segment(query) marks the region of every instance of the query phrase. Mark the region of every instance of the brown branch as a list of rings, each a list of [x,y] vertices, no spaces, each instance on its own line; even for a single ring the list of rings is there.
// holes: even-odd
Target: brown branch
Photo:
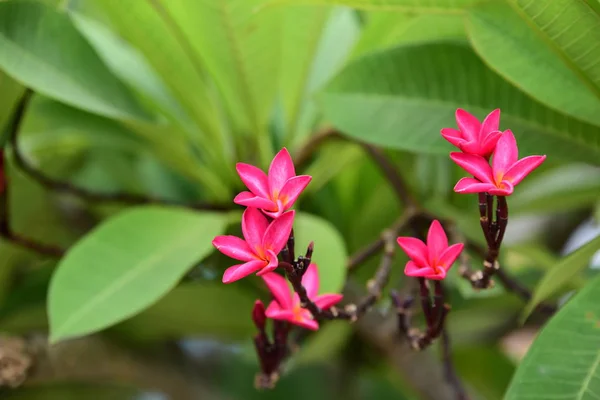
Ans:
[[[317,149],[325,142],[331,139],[342,138],[341,133],[332,127],[324,127],[312,135],[310,137],[295,153],[294,158],[294,162],[299,171],[301,170],[310,159]]]
[[[226,205],[205,203],[189,204],[168,200],[155,198],[148,196],[122,192],[110,193],[105,193],[97,192],[76,186],[66,181],[57,180],[46,175],[29,163],[24,155],[21,151],[18,145],[18,135],[25,110],[34,92],[27,88],[15,111],[13,121],[17,122],[11,126],[9,138],[9,142],[12,147],[16,166],[30,177],[41,185],[53,191],[67,193],[81,198],[90,202],[114,202],[132,205],[153,204],[161,204],[179,206],[200,210],[213,210],[218,211],[231,209],[231,207]]]
[[[419,209],[418,204],[410,192],[407,184],[402,176],[398,172],[394,164],[388,159],[383,151],[373,145],[362,143],[361,144],[365,150],[377,164],[391,185],[398,197],[404,205],[406,207],[412,209]]]
[[[446,381],[452,386],[455,392],[457,400],[469,400],[467,393],[456,371],[452,360],[451,343],[449,335],[446,329],[444,328],[441,334],[441,340],[442,360],[444,368],[444,373]]]

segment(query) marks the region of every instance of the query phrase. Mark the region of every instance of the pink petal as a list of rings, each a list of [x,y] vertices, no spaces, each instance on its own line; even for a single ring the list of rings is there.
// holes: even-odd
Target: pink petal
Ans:
[[[415,261],[419,265],[424,266],[428,265],[428,250],[426,245],[419,239],[411,237],[398,237],[397,242],[399,245],[409,257],[410,259]]]
[[[521,182],[525,177],[535,169],[541,165],[546,158],[545,154],[544,156],[529,156],[522,159],[516,162],[504,175],[503,179],[511,182],[514,187]]]
[[[266,198],[255,196],[252,192],[245,191],[238,194],[234,199],[234,203],[239,205],[261,209],[270,210],[275,210],[277,206],[272,200]]]
[[[480,136],[479,138],[480,142],[491,132],[498,131],[499,127],[500,113],[500,109],[496,109],[489,113],[485,118],[481,126]]]
[[[286,148],[283,148],[274,158],[269,168],[268,179],[270,191],[276,198],[288,180],[296,175],[294,166],[290,155]]]
[[[262,260],[254,260],[243,264],[235,265],[226,269],[223,276],[222,281],[224,283],[231,283],[238,280],[243,278],[263,268],[266,262]]]
[[[437,273],[433,273],[427,274],[422,277],[425,277],[426,279],[435,280],[442,280],[446,278],[447,272],[445,269],[441,268],[439,268]]]
[[[511,182],[504,180],[501,183],[501,187],[497,187],[493,189],[490,189],[488,193],[492,195],[501,196],[507,196],[513,193],[514,189],[514,185]]]
[[[261,276],[265,274],[273,271],[278,267],[279,263],[277,256],[272,250],[267,250],[266,255],[266,257],[268,261],[267,265],[256,274],[259,276]]]
[[[490,183],[483,183],[473,178],[463,178],[458,181],[453,190],[458,193],[477,193],[488,192],[491,190],[496,188],[496,186]]]
[[[319,326],[317,321],[312,318],[312,314],[307,310],[303,309],[300,315],[300,319],[297,315],[296,317],[293,321],[289,321],[294,324],[310,330],[318,330]]]
[[[516,163],[518,159],[518,149],[514,135],[510,130],[506,130],[497,143],[492,161],[493,175],[501,174],[504,175],[512,165]]]
[[[461,144],[466,142],[463,138],[460,131],[455,129],[449,128],[443,128],[441,131],[441,135],[449,142],[453,145],[460,148]]]
[[[480,142],[472,141],[470,142],[464,142],[460,147],[461,151],[465,153],[476,155],[481,155],[481,146]]]
[[[338,303],[343,299],[343,295],[339,294],[324,294],[319,296],[314,299],[315,304],[322,309],[328,309]]]
[[[255,254],[245,241],[235,236],[227,235],[215,237],[212,242],[213,245],[217,250],[226,255],[237,260],[246,261],[256,260],[257,256]]]
[[[282,201],[278,198],[273,209],[273,211],[267,211],[263,210],[266,215],[274,219],[279,218],[283,213],[285,211],[283,205]]]
[[[315,263],[311,263],[304,274],[302,278],[302,284],[306,290],[308,295],[309,299],[312,299],[317,296],[319,287],[319,280],[318,269]]]
[[[268,180],[266,175],[263,171],[256,167],[248,164],[242,163],[236,163],[236,169],[242,181],[248,188],[251,192],[260,197],[269,198],[269,191]]]
[[[450,153],[450,158],[458,165],[483,183],[494,183],[492,172],[492,169],[487,161],[482,156],[470,154],[455,152]]]
[[[495,131],[489,133],[486,137],[485,136],[481,145],[480,155],[484,157],[490,157],[495,150],[497,143],[503,133],[499,131]]]
[[[244,212],[242,218],[242,233],[248,244],[256,253],[262,248],[263,238],[268,227],[268,220],[257,208],[249,207]]]
[[[438,261],[442,254],[448,247],[448,242],[446,234],[443,228],[438,220],[434,220],[431,224],[428,232],[427,241],[427,247],[429,251],[429,257],[430,265],[438,264]]]
[[[283,320],[293,322],[295,317],[294,312],[290,310],[284,310],[273,304],[277,302],[272,302],[266,310],[265,315],[269,318],[279,320]]]
[[[463,134],[463,138],[468,141],[478,141],[479,133],[481,129],[481,125],[478,119],[474,116],[466,111],[462,109],[457,109],[456,114],[456,118],[457,124],[460,130]]]
[[[284,311],[281,307],[279,303],[275,300],[273,301],[271,301],[269,305],[266,309],[265,312],[265,314],[268,318],[272,318],[268,315],[273,315],[273,313],[278,313],[282,311]]]
[[[312,180],[312,176],[304,175],[300,175],[292,178],[287,181],[283,187],[279,195],[279,199],[281,199],[284,210],[289,209],[294,204],[298,197],[310,182]]]
[[[289,237],[293,226],[295,211],[291,210],[283,214],[278,218],[272,221],[266,230],[262,241],[264,249],[272,250],[277,255],[284,247]]]
[[[436,272],[430,267],[422,267],[418,266],[415,262],[411,261],[408,261],[405,267],[404,273],[408,276],[413,277],[422,277],[428,274],[431,274]]]
[[[458,257],[464,248],[464,244],[458,243],[449,247],[443,252],[438,261],[438,265],[439,265],[446,269],[446,271],[449,270],[452,265]]]
[[[293,306],[291,293],[290,288],[286,279],[280,275],[276,273],[271,272],[263,275],[262,274],[262,278],[269,289],[280,306],[284,309],[291,309]]]

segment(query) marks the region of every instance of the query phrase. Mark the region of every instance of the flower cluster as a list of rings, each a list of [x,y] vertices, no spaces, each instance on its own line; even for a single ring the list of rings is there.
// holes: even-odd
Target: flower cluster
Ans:
[[[243,238],[229,235],[217,236],[213,241],[213,245],[222,253],[243,263],[227,268],[221,280],[225,283],[232,283],[254,273],[262,278],[275,299],[264,312],[266,318],[287,322],[312,330],[318,329],[318,323],[310,312],[302,307],[298,294],[291,294],[287,280],[275,271],[280,265],[279,255],[285,250],[289,254],[294,249],[286,249],[292,236],[295,211],[290,210],[301,193],[311,181],[312,177],[305,175],[297,176],[291,157],[287,149],[283,148],[272,160],[267,174],[258,168],[249,164],[239,163],[235,167],[242,181],[250,191],[243,191],[235,197],[234,202],[247,207],[243,214],[241,226]],[[338,294],[318,295],[319,279],[317,265],[309,264],[302,272],[301,283],[306,290],[309,299],[322,309],[329,309],[343,298]]]

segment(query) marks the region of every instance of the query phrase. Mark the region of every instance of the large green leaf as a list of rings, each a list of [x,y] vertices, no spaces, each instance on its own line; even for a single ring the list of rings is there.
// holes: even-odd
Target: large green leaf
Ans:
[[[151,307],[114,328],[116,332],[139,341],[176,339],[185,336],[212,337],[222,339],[234,339],[247,340],[256,331],[251,318],[251,312],[256,298],[234,286],[230,286],[219,283],[186,284],[176,288]]]
[[[600,328],[600,276],[590,283],[570,300],[547,324],[537,338],[518,368],[504,399],[509,400],[536,399],[554,399],[587,400],[598,399],[600,391],[600,337],[598,333]]]
[[[205,212],[194,212],[182,209],[150,206],[134,208],[123,212],[101,224],[72,247],[60,263],[52,279],[49,290],[48,303],[51,332],[50,341],[55,341],[95,332],[128,318],[152,304],[174,287],[188,269],[212,251],[211,239],[225,230],[226,218],[222,215]]]
[[[320,293],[340,293],[344,284],[346,276],[346,265],[347,253],[343,239],[337,230],[328,222],[316,216],[304,213],[298,213],[295,220],[294,229],[294,233],[296,241],[296,255],[304,254],[310,241],[314,241],[314,252],[312,261],[318,265],[320,280]]]
[[[597,237],[561,260],[551,269],[547,272],[534,289],[531,299],[523,311],[523,317],[528,316],[537,305],[554,294],[572,279],[578,273],[589,266],[591,257],[600,249],[600,237]]]
[[[204,0],[191,2],[186,0],[154,0],[162,6],[163,12],[170,16],[186,37],[195,53],[220,88],[229,107],[230,118],[241,123],[240,128],[245,132],[252,132],[255,136],[263,130],[274,104],[277,85],[280,60],[282,17],[279,9],[273,9],[257,12],[256,9],[266,0]]]
[[[491,2],[470,9],[467,14],[467,25],[471,41],[476,51],[489,66],[515,85],[541,102],[553,108],[596,125],[600,125],[600,101],[559,56],[550,49],[540,36],[535,34],[531,29],[507,3]]]
[[[465,8],[471,6],[480,2],[482,0],[429,0],[425,1],[421,0],[269,0],[268,5],[291,4],[306,4],[343,5],[362,9],[373,10],[377,10],[422,12],[447,14],[460,12]]]
[[[40,3],[4,1],[0,3],[0,67],[16,80],[48,96],[85,110],[112,117],[127,119],[149,119],[148,115],[140,106],[122,83],[114,77],[95,52],[75,28],[67,15]]]
[[[521,16],[579,76],[579,78],[600,98],[600,48],[596,45],[600,38],[600,15],[596,13],[590,4],[597,0],[556,0],[552,1],[540,0],[510,0],[511,5]]]
[[[574,159],[597,163],[600,159],[600,129],[553,111],[537,102],[507,83],[485,66],[470,49],[462,45],[450,42],[407,46],[369,55],[359,59],[345,68],[326,88],[320,98],[326,117],[343,132],[360,140],[387,147],[425,153],[446,154],[453,149],[439,134],[440,128],[455,126],[454,113],[457,107],[465,108],[481,118],[495,108],[502,108],[502,126],[511,128],[517,137],[521,153],[547,154],[552,158]]]
[[[14,106],[24,90],[22,86],[17,82],[0,70],[0,92],[2,95],[0,98],[0,131],[4,126],[10,116]]]
[[[381,11],[369,13],[367,22],[362,32],[360,39],[356,44],[352,54],[354,58],[367,53],[392,47],[402,44],[417,42],[434,41],[442,39],[454,39],[459,40],[466,38],[463,15],[419,14]]]

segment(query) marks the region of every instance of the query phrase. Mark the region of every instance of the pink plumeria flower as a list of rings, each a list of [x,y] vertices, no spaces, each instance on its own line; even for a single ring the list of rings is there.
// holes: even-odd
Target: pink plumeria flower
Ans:
[[[215,237],[212,243],[220,252],[230,257],[244,262],[243,264],[235,265],[226,270],[222,278],[223,283],[231,283],[258,271],[258,276],[273,271],[278,265],[278,254],[285,246],[292,229],[295,211],[290,211],[283,214],[269,223],[267,219],[258,209],[250,207],[244,211],[242,218],[242,231],[244,239],[228,235]]]
[[[311,181],[312,177],[306,175],[296,176],[295,169],[290,155],[285,147],[273,158],[267,176],[263,171],[256,167],[245,163],[237,163],[236,169],[241,179],[250,191],[243,191],[234,198],[234,203],[245,206],[262,209],[265,214],[273,218],[279,217],[282,213],[291,208],[300,194]]]
[[[266,311],[266,316],[273,319],[284,320],[296,325],[312,330],[316,330],[320,327],[309,311],[301,307],[300,299],[297,293],[292,294],[291,289],[286,279],[275,273],[269,273],[262,276],[272,294],[275,300],[271,302]],[[340,294],[326,294],[318,295],[319,281],[318,270],[316,264],[311,264],[306,271],[302,278],[302,284],[306,290],[309,298],[321,309],[328,309],[342,300],[343,296]]]
[[[449,246],[447,237],[439,221],[434,220],[429,229],[427,239],[427,245],[419,239],[411,237],[401,237],[397,238],[397,242],[410,258],[405,267],[404,271],[407,276],[416,277],[422,277],[433,280],[443,280],[451,267],[463,249],[464,244],[460,243]]]
[[[477,155],[487,158],[489,158],[493,152],[499,139],[503,135],[499,130],[500,109],[497,109],[488,114],[482,123],[473,115],[462,109],[457,109],[456,114],[456,120],[459,129],[445,128],[441,130],[441,134],[445,139],[465,153]]]
[[[487,192],[492,195],[501,196],[507,196],[513,193],[514,187],[519,183],[545,160],[547,156],[529,156],[518,160],[518,149],[515,138],[512,132],[508,130],[503,134],[496,147],[491,166],[484,157],[469,154],[454,152],[450,154],[451,159],[475,178],[463,178],[454,186],[454,191],[458,193],[476,193]]]

